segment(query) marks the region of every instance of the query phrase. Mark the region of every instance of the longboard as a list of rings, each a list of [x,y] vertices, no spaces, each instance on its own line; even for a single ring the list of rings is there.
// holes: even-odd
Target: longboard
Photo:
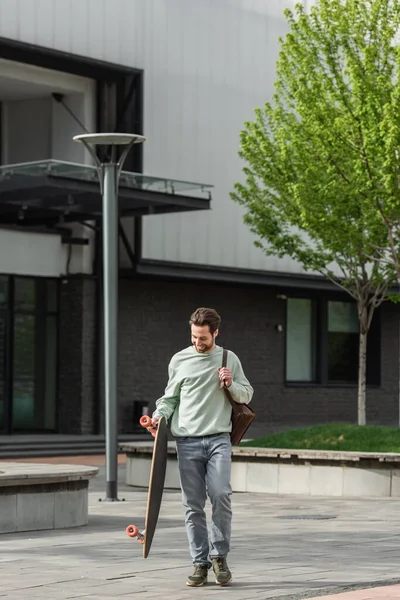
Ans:
[[[141,532],[136,525],[129,525],[126,529],[127,535],[132,538],[136,538],[143,546],[143,558],[147,558],[149,554],[155,532],[160,510],[164,486],[167,462],[167,453],[168,431],[165,419],[161,417],[158,423],[157,430],[152,427],[150,416],[143,416],[140,420],[140,424],[148,429],[155,438],[151,466],[148,493],[146,514],[145,521],[145,529]]]

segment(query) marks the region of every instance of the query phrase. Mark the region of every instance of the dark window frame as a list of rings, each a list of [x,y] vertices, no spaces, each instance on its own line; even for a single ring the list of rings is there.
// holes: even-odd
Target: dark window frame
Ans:
[[[46,430],[46,433],[54,433],[58,430],[59,390],[59,357],[60,283],[60,279],[56,277],[38,277],[26,275],[13,275],[1,274],[0,277],[7,279],[7,297],[5,306],[1,307],[0,312],[5,315],[5,338],[4,393],[4,416],[3,423],[0,423],[0,434],[11,434],[15,432],[13,425],[14,357],[15,342],[14,337],[14,331],[16,315],[23,315],[34,316],[41,329],[35,336],[35,353],[38,349],[36,343],[40,339],[40,368],[35,370],[35,380],[40,369],[41,383],[45,387],[46,375],[45,367],[46,357],[46,320],[48,316],[56,317],[56,371],[55,376],[56,380],[55,399],[55,430]],[[40,293],[36,297],[35,306],[31,309],[15,309],[15,282],[20,279],[34,280],[35,288]],[[56,284],[56,309],[48,310],[47,299],[44,307],[40,300],[46,297],[46,284],[50,280]]]
[[[307,295],[303,293],[289,293],[287,299],[305,299],[313,301],[312,322],[312,330],[311,334],[315,339],[312,352],[313,368],[315,379],[308,381],[287,380],[287,337],[285,337],[284,366],[284,383],[286,387],[333,387],[337,388],[350,387],[357,387],[358,381],[337,381],[329,380],[328,373],[328,302],[347,302],[354,305],[354,301],[340,294],[311,293]],[[379,306],[375,311],[367,339],[367,388],[379,388],[381,384],[381,310]],[[374,360],[378,361],[375,374],[372,375],[368,365]],[[288,318],[288,305],[286,301],[285,320],[285,336],[287,336]]]

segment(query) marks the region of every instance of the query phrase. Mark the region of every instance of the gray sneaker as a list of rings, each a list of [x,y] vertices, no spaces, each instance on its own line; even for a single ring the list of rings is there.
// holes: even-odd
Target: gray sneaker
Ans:
[[[194,587],[199,587],[206,583],[207,583],[208,569],[207,565],[195,565],[193,575],[189,576],[186,582],[186,585]]]
[[[227,563],[226,557],[218,557],[212,559],[213,569],[215,576],[215,582],[219,585],[225,585],[229,584],[232,580],[232,574],[229,569]]]

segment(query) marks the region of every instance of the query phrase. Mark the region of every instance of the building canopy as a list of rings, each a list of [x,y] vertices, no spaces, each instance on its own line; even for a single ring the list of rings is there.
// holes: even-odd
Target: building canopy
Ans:
[[[60,222],[75,222],[100,219],[102,212],[102,202],[98,172],[96,166],[53,160],[44,160],[31,162],[7,165],[0,167],[0,224],[53,226]],[[119,207],[120,217],[134,216],[209,209],[211,200],[211,185],[151,176],[122,170],[119,182]]]

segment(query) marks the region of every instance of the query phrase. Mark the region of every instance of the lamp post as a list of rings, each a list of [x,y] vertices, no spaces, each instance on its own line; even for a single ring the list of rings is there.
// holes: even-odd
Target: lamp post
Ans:
[[[104,286],[103,290],[104,304],[104,365],[105,387],[105,426],[106,448],[106,501],[118,501],[118,432],[117,409],[118,361],[118,226],[119,219],[118,196],[119,177],[126,157],[134,144],[143,143],[146,138],[136,134],[101,133],[103,134],[85,134],[74,136],[73,140],[82,143],[94,159],[97,167],[103,204],[102,216],[103,228],[103,276]],[[111,155],[110,160],[103,162],[99,160],[96,151],[97,146],[104,146],[111,147]],[[120,145],[124,147],[119,159],[117,159],[117,149]]]

